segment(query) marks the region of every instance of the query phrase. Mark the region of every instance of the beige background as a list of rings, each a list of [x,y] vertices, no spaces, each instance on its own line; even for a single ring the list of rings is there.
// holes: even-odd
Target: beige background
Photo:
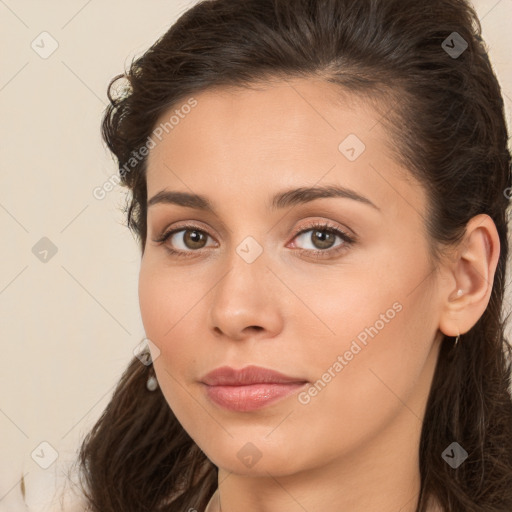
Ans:
[[[50,484],[72,458],[80,440],[102,412],[116,383],[144,333],[138,309],[137,282],[140,252],[128,229],[123,226],[124,189],[117,187],[102,200],[95,199],[91,191],[105,182],[117,169],[102,143],[99,129],[108,81],[166,31],[179,14],[196,2],[173,0],[145,2],[132,0],[46,1],[0,0],[0,98],[1,120],[0,227],[2,235],[3,256],[0,271],[0,331],[2,346],[0,381],[0,511],[16,511],[18,480],[24,473],[30,502],[37,506],[38,492],[49,492]],[[512,0],[476,0],[474,4],[482,21],[484,37],[490,48],[490,56],[503,88],[509,125],[512,119],[512,62],[509,55],[512,44]],[[48,237],[58,250],[45,264],[33,254],[32,247],[43,237]],[[45,471],[30,456],[47,461],[51,450],[39,443],[48,442],[60,454],[56,462]],[[44,59],[31,46],[41,53],[51,50],[52,37],[59,44],[56,52]]]

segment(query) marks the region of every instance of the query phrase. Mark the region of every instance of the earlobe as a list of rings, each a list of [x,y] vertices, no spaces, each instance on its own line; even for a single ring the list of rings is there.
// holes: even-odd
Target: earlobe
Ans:
[[[500,251],[500,242],[494,221],[487,215],[481,214],[474,217],[468,222],[464,237],[450,264],[450,276],[449,283],[443,288],[442,292],[446,297],[443,301],[439,328],[445,335],[454,337],[470,330],[477,322],[483,314],[489,302]]]

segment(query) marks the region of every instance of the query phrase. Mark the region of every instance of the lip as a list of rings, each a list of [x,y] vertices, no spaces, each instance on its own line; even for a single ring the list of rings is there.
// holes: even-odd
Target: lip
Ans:
[[[295,383],[300,382],[305,383],[306,379],[288,376],[274,370],[252,365],[237,370],[228,366],[220,367],[206,374],[200,381],[211,386],[239,386],[257,384],[267,384],[271,383],[278,384]]]
[[[218,405],[233,411],[249,411],[262,408],[284,398],[297,391],[308,383],[305,379],[288,376],[273,370],[251,365],[238,370],[227,366],[221,367],[210,372],[201,379],[201,383],[204,385],[207,396]]]

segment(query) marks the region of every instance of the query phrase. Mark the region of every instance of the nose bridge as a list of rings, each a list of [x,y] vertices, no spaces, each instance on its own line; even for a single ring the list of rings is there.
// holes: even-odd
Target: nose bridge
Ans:
[[[272,281],[276,279],[267,268],[268,260],[263,244],[250,235],[242,239],[240,243],[232,248],[229,254],[225,256],[226,271],[215,289],[211,306],[211,321],[213,326],[231,337],[239,337],[245,327],[262,327],[267,330],[274,331],[278,328],[278,320],[281,316],[279,312],[279,306],[274,299],[278,296],[272,289]]]
[[[240,300],[239,295],[255,298],[260,294],[262,288],[268,289],[268,284],[266,281],[268,277],[268,272],[266,266],[268,262],[263,244],[256,240],[257,239],[250,235],[242,239],[242,241],[232,248],[226,258],[226,266],[229,270],[219,284],[222,289],[227,293],[227,298],[231,295],[236,294],[235,300]]]

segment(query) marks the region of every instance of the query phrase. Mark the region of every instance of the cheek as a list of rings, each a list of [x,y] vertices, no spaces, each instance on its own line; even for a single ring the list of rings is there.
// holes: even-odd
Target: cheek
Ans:
[[[174,393],[176,387],[196,381],[205,365],[201,355],[205,353],[205,300],[214,283],[211,276],[170,267],[148,252],[141,264],[138,289],[141,316],[146,336],[159,348],[160,354],[154,365],[162,390],[167,388]]]
[[[196,301],[195,297],[199,292],[198,287],[183,286],[176,282],[176,275],[172,269],[164,268],[152,263],[149,258],[142,261],[139,277],[138,291],[140,312],[146,335],[160,350],[162,359],[167,359],[170,343],[177,338],[178,333],[187,326],[187,315]],[[173,342],[173,361],[179,361],[181,356],[180,352],[186,348],[185,346],[178,346]],[[155,369],[159,365],[155,364]]]
[[[365,333],[365,337],[338,335],[335,340],[324,343],[322,351],[310,351],[307,357],[315,377],[310,388],[299,397],[294,412],[295,424],[291,421],[282,432],[286,438],[302,438],[301,430],[307,425],[308,437],[316,439],[316,453],[307,455],[319,463],[336,455],[346,454],[355,448],[363,446],[380,433],[402,413],[420,416],[421,411],[411,403],[411,413],[403,405],[411,397],[420,378],[424,362],[422,357],[418,357],[408,340],[403,334],[407,324],[407,310],[405,306],[379,332],[373,329],[375,321],[370,314],[362,329],[352,328],[353,332]],[[339,333],[343,333],[343,323],[338,322]]]
[[[404,332],[410,312],[410,306],[393,286],[373,286],[373,278],[367,275],[360,279],[356,276],[346,279],[343,287],[339,289],[324,287],[321,294],[311,293],[308,297],[318,308],[315,312],[322,321],[311,324],[309,332],[305,323],[301,327],[305,354],[310,368],[310,380],[314,381],[317,392],[311,390],[313,398],[321,407],[332,407],[336,410],[344,410],[343,415],[365,415],[366,405],[371,401],[377,407],[384,402],[374,402],[375,393],[384,387],[373,372],[377,373],[384,367],[385,378],[393,385],[408,371],[399,367],[408,357],[407,341]]]
[[[148,337],[152,336],[157,340],[162,340],[172,337],[173,332],[181,327],[186,316],[197,301],[201,293],[200,281],[194,278],[193,286],[190,286],[190,277],[187,277],[187,283],[180,279],[183,273],[160,262],[157,258],[146,253],[141,263],[138,287],[139,303],[142,320]]]
[[[421,380],[436,329],[436,319],[428,286],[429,266],[424,258],[414,258],[415,264],[404,269],[402,252],[401,258],[382,258],[380,264],[365,267],[365,272],[347,272],[344,279],[332,282],[325,280],[322,287],[310,285],[307,302],[316,306],[314,312],[323,322],[311,322],[309,328],[305,321],[300,327],[302,341],[314,385],[300,398],[312,427],[328,436],[334,427],[343,431],[345,441],[367,434],[394,415],[414,392]],[[329,410],[332,422],[325,422],[325,410]],[[413,411],[420,416],[420,409]],[[427,393],[427,389],[419,391]]]
[[[194,336],[192,332],[185,332],[189,327],[187,322],[190,318],[188,314],[193,314],[193,306],[197,301],[198,287],[183,286],[175,281],[177,274],[150,262],[149,258],[141,264],[138,289],[140,310],[146,336],[158,347],[160,354],[154,361],[154,367],[160,388],[167,402],[185,428],[194,428],[186,422],[190,414],[190,396],[184,391],[184,387],[197,372],[196,367],[197,363],[198,347],[193,344]]]
[[[158,342],[164,327],[163,323],[165,318],[162,314],[162,302],[166,302],[173,296],[170,294],[166,297],[164,293],[165,287],[165,281],[156,272],[152,271],[145,254],[142,262],[139,276],[138,291],[140,312],[146,335],[150,339],[157,345],[160,350],[162,349]]]

